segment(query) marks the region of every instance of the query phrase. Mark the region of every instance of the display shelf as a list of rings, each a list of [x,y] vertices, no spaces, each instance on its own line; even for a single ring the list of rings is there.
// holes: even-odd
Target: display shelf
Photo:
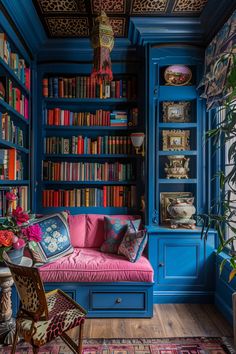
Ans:
[[[29,149],[27,149],[23,147],[18,145],[2,139],[0,139],[0,148],[15,148],[17,150],[22,152],[26,154],[29,154]]]
[[[174,179],[176,178],[171,179],[163,178],[159,178],[157,182],[160,184],[193,184],[197,183],[197,179],[191,179],[193,178],[185,179]]]
[[[178,130],[176,129],[191,128],[197,128],[197,123],[194,123],[190,122],[188,123],[159,123],[159,128],[162,129],[174,129]]]
[[[173,151],[169,150],[171,151],[157,151],[157,154],[161,156],[174,155],[196,155],[198,154],[197,150],[185,150],[177,151]]]
[[[39,212],[44,213],[52,213],[54,209],[58,212],[67,210],[73,214],[73,213],[78,214],[89,214],[87,213],[96,214],[133,214],[137,213],[137,209],[136,208],[116,207],[44,207],[46,208],[41,208],[40,207]]]
[[[10,114],[14,115],[14,117],[18,118],[16,119],[20,119],[21,122],[23,122],[28,125],[29,124],[29,120],[24,118],[24,116],[19,113],[12,107],[7,103],[5,101],[1,100],[0,101],[0,111],[4,110],[4,111],[9,113]]]
[[[159,87],[158,92],[160,101],[187,101],[196,99],[197,95],[197,90],[196,86],[170,86],[164,85]]]
[[[14,72],[2,58],[0,58],[0,69],[2,69],[6,75],[9,75],[11,79],[13,79],[16,85],[22,90],[25,95],[29,97],[30,96],[30,92],[25,86],[22,82]]]

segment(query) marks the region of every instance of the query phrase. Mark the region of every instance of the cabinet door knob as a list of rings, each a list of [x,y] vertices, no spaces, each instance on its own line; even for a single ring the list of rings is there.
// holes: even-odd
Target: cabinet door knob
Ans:
[[[160,262],[159,265],[159,267],[164,267],[164,263],[162,262]]]
[[[158,89],[154,89],[154,94],[157,95],[158,91]]]
[[[120,304],[122,302],[122,298],[118,298],[114,301],[118,304]]]

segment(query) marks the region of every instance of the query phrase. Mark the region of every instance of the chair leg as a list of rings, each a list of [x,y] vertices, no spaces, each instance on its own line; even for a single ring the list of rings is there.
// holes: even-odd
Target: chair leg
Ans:
[[[83,334],[84,324],[84,320],[82,320],[79,327],[79,332],[78,347],[78,354],[82,354],[82,348],[83,342],[82,344],[83,338]]]
[[[16,324],[14,338],[12,347],[11,352],[11,354],[15,354],[17,342],[18,340],[18,331],[17,322]]]
[[[39,347],[37,347],[33,346],[33,354],[37,354],[39,351]]]

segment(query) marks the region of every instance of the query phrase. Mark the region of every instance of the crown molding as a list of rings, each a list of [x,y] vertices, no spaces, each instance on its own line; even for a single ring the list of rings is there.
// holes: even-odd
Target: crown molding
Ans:
[[[129,30],[128,37],[132,44],[141,45],[145,45],[148,43],[154,43],[185,42],[190,42],[201,44],[203,40],[204,36],[204,32],[199,18],[173,17],[131,17],[130,20],[130,25]]]

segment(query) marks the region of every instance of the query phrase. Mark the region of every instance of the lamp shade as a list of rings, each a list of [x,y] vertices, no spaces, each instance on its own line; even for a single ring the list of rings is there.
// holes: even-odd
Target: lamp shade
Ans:
[[[142,132],[135,132],[130,135],[131,139],[131,141],[134,147],[138,148],[142,146],[144,140],[145,134]]]

